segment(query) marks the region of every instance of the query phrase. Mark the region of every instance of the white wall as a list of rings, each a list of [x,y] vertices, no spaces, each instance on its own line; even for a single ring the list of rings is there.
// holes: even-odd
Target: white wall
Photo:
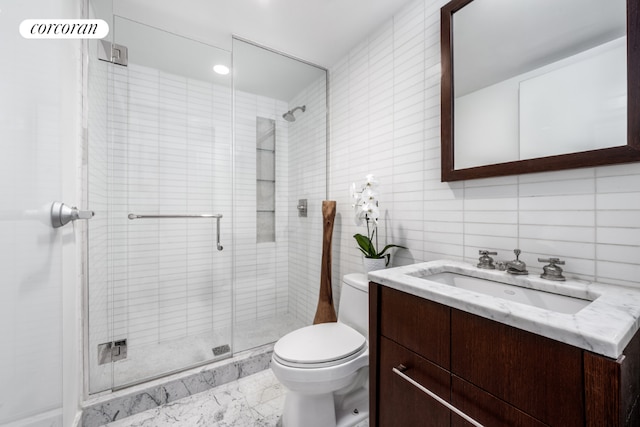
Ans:
[[[80,15],[80,3],[71,0],[43,1],[24,2],[0,1],[0,52],[3,58],[11,58],[0,65],[0,193],[3,202],[0,208],[0,238],[3,243],[0,255],[0,267],[4,276],[0,290],[0,339],[4,345],[0,357],[0,424],[28,426],[71,426],[78,410],[80,387],[80,342],[79,305],[80,285],[77,247],[81,225],[68,225],[64,229],[54,230],[51,226],[49,212],[52,201],[59,200],[75,206],[79,201],[81,81],[79,41],[25,40],[18,33],[19,22],[28,18],[74,18]]]
[[[361,260],[352,235],[361,230],[352,225],[348,188],[351,182],[360,180],[369,172],[380,178],[380,206],[386,217],[384,232],[388,242],[406,245],[410,250],[397,252],[393,260],[395,265],[444,258],[464,260],[475,264],[480,248],[497,250],[499,259],[513,259],[513,248],[520,248],[532,274],[542,272],[537,257],[556,256],[566,260],[566,276],[639,287],[640,267],[640,163],[449,183],[440,183],[440,8],[447,1],[417,0],[384,24],[331,69],[331,123],[330,196],[338,201],[338,234],[334,236],[334,284],[341,275],[355,271],[362,271]]]

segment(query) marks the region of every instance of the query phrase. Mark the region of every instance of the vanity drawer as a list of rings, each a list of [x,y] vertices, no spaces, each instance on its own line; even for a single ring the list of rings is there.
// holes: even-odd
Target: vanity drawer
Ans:
[[[452,404],[466,414],[483,425],[493,427],[544,427],[548,426],[525,413],[458,377],[452,375]],[[452,415],[451,427],[467,427],[470,425],[460,417]]]
[[[446,401],[450,401],[451,376],[449,372],[421,357],[409,350],[386,338],[381,337],[380,342],[379,382],[377,400],[381,402],[377,416],[377,427],[406,427],[410,426],[433,427],[449,426],[451,421],[450,411],[412,384],[394,372],[393,368],[402,364],[406,367],[405,374]]]
[[[380,334],[398,343],[446,369],[450,368],[450,308],[446,306],[386,287],[382,285],[380,299]]]
[[[549,425],[567,427],[584,425],[584,392],[582,354],[580,349],[534,334],[458,310],[451,309],[451,330],[452,334],[451,351],[452,356],[451,369],[452,373],[460,377]]]

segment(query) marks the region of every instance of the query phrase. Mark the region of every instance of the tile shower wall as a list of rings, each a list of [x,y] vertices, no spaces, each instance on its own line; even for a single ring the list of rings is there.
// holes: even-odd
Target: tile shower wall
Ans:
[[[385,242],[402,244],[410,248],[394,254],[394,266],[442,258],[475,262],[480,248],[497,250],[499,259],[513,259],[513,248],[520,247],[532,273],[542,272],[537,257],[557,256],[567,261],[565,270],[569,277],[640,287],[640,163],[449,183],[440,183],[440,9],[447,1],[419,0],[410,4],[361,43],[331,69],[331,126],[330,195],[338,201],[338,217],[334,239],[334,283],[342,274],[363,269],[352,235],[363,230],[353,225],[348,189],[351,182],[362,180],[366,173],[374,173],[380,180],[380,206],[383,213],[381,232]]]

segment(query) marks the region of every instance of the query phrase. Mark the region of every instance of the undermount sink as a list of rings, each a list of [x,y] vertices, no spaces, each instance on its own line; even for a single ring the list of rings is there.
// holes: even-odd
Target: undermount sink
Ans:
[[[441,272],[418,277],[423,279],[500,298],[556,312],[568,314],[575,314],[593,301],[585,299],[542,291],[499,282],[491,280],[450,272]]]

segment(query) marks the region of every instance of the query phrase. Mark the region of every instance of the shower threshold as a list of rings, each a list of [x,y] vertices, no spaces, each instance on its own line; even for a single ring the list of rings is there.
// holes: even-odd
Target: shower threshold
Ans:
[[[102,395],[89,398],[83,405],[82,427],[96,427],[174,401],[247,376],[269,368],[274,343],[284,334],[307,325],[289,314],[258,321],[253,320],[237,323],[235,327],[235,348],[230,348],[235,354],[224,352],[212,360],[214,352],[210,333],[208,339],[203,338],[190,342],[181,340],[172,344],[172,352],[167,353],[164,345],[164,358],[176,352],[175,356],[187,361],[195,354],[206,354],[210,358],[206,362],[189,365],[183,364],[181,368],[152,377],[148,376],[141,380],[133,380]],[[115,364],[128,361],[127,371],[123,366],[119,367],[121,375],[129,370],[132,376],[141,377],[141,370],[149,369],[148,365],[154,362],[144,357],[144,353],[137,355],[133,352],[128,358]],[[164,363],[163,357],[151,347],[145,350],[152,355],[157,363]]]
[[[273,349],[273,343],[264,345],[258,348],[242,352],[232,357],[185,371],[160,378],[113,392],[103,396],[91,398],[83,403],[81,427],[96,427],[140,413],[210,389],[268,369]]]
[[[104,370],[101,378],[97,380],[96,384],[111,384],[110,391],[117,391],[158,379],[184,371],[208,365],[228,358],[235,354],[267,344],[276,342],[279,338],[292,331],[306,325],[291,315],[286,314],[259,320],[250,320],[239,322],[235,325],[233,346],[229,341],[231,336],[230,327],[221,328],[214,332],[203,333],[188,337],[171,340],[166,340],[159,343],[141,346],[129,346],[127,358],[113,363],[113,370]]]

